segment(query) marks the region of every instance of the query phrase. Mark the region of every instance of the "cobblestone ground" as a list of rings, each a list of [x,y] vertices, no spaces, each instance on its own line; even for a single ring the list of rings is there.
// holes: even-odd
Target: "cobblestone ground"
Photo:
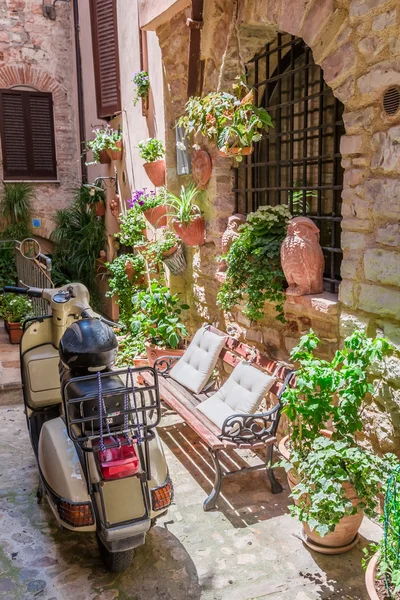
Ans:
[[[27,435],[22,406],[0,406],[0,600],[11,600],[114,600],[265,600],[312,600],[320,598],[355,600],[367,600],[361,561],[361,547],[379,535],[379,528],[367,521],[363,523],[361,546],[346,555],[327,557],[309,552],[299,539],[300,525],[287,514],[287,491],[277,496],[270,494],[265,475],[260,472],[245,474],[224,482],[224,497],[217,512],[203,513],[202,503],[210,489],[209,480],[213,474],[205,449],[189,428],[175,417],[165,416],[160,431],[165,444],[168,461],[176,489],[175,503],[148,535],[146,545],[138,549],[131,570],[119,575],[106,573],[100,562],[94,537],[68,533],[59,530],[46,504],[37,505],[35,495],[37,480],[36,466]],[[237,456],[234,461],[241,464],[243,459]],[[281,473],[286,488],[285,476]]]

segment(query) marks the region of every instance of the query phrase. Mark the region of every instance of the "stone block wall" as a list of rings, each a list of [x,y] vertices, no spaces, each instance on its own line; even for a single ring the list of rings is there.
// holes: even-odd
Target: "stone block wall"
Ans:
[[[188,271],[178,281],[192,307],[190,328],[194,331],[202,321],[207,320],[284,360],[301,335],[312,327],[322,340],[321,354],[328,357],[356,327],[373,336],[384,334],[398,350],[386,363],[384,372],[375,373],[376,400],[371,403],[365,417],[365,439],[380,449],[400,451],[400,205],[400,110],[392,117],[384,113],[382,99],[388,87],[400,84],[400,7],[396,0],[220,0],[205,0],[202,57],[205,61],[204,93],[214,90],[229,90],[235,76],[242,72],[244,64],[273,39],[279,31],[302,37],[312,50],[315,62],[321,66],[327,83],[344,106],[344,121],[346,132],[340,143],[344,170],[342,240],[343,258],[339,298],[329,294],[299,299],[287,299],[285,306],[286,324],[279,323],[274,319],[272,306],[266,306],[264,320],[256,324],[249,322],[238,307],[225,315],[215,306],[219,283],[215,277],[221,237],[234,206],[231,164],[229,160],[217,156],[213,148],[209,148],[213,162],[213,173],[202,205],[207,221],[207,243],[199,249],[187,249]],[[182,112],[186,91],[188,44],[188,30],[185,26],[185,16],[182,12],[169,24],[157,31],[162,49],[166,85],[171,97],[166,94],[165,107],[167,132]],[[168,149],[168,186],[176,189],[181,184],[175,170],[175,139],[172,135]]]
[[[42,11],[43,0],[0,0],[0,88],[9,88],[17,86],[26,86],[40,91],[53,93],[57,163],[59,183],[35,183],[36,197],[34,204],[34,216],[41,219],[41,227],[34,232],[39,236],[48,238],[54,226],[52,217],[57,209],[69,205],[72,200],[71,190],[80,182],[80,160],[79,143],[77,135],[77,111],[75,89],[75,56],[74,51],[72,3],[56,3],[57,18],[54,22],[44,17]]]

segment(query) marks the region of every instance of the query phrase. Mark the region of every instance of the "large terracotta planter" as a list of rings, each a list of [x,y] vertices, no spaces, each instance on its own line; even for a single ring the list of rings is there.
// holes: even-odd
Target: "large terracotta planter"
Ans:
[[[101,150],[99,153],[99,163],[102,164],[109,164],[111,163],[111,159],[109,155],[108,154],[107,150]]]
[[[305,544],[315,551],[325,554],[340,554],[348,551],[353,548],[358,541],[358,531],[361,525],[363,518],[363,512],[359,510],[355,515],[345,516],[336,527],[334,531],[322,537],[308,526],[309,525],[303,522],[303,540]],[[343,487],[347,496],[355,507],[358,503],[358,498],[355,490],[352,484],[344,482]],[[289,436],[285,436],[279,444],[279,451],[286,460],[290,460],[290,453],[287,447]],[[300,481],[299,476],[291,469],[287,474],[289,486],[291,491]],[[331,438],[331,432],[326,431],[322,431],[321,434]]]
[[[144,164],[144,168],[148,177],[155,187],[160,187],[165,185],[166,168],[166,164],[164,159],[160,159],[160,160]]]
[[[205,243],[205,222],[204,217],[197,216],[188,224],[183,224],[176,220],[173,221],[173,226],[176,233],[182,240],[187,246],[192,247],[199,246]]]
[[[146,344],[146,350],[150,366],[152,367],[157,359],[163,356],[182,356],[186,350],[184,349],[176,349],[162,348],[150,345],[151,344]]]
[[[115,143],[115,145],[118,149],[117,150],[113,150],[108,148],[107,151],[109,157],[112,161],[116,160],[120,160],[122,159],[123,151],[123,143],[124,142],[120,141]]]
[[[149,209],[144,211],[144,215],[148,222],[155,228],[167,227],[167,205],[161,205],[154,208]]]
[[[7,328],[9,337],[11,344],[19,344],[21,340],[23,334],[22,325],[21,323],[12,323],[8,322],[7,324]]]
[[[377,572],[379,559],[379,555],[378,553],[373,556],[369,562],[365,575],[365,582],[367,590],[370,600],[381,600],[380,596],[379,596],[376,588],[377,578]]]

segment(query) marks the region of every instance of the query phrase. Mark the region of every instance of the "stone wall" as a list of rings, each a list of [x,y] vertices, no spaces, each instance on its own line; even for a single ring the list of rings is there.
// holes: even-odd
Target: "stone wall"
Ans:
[[[34,232],[41,237],[48,237],[54,226],[52,216],[58,208],[66,207],[72,200],[71,189],[78,184],[80,177],[80,166],[79,145],[77,135],[77,112],[75,90],[75,59],[73,39],[73,27],[72,4],[59,2],[56,6],[57,17],[54,22],[44,17],[42,11],[43,0],[0,0],[0,88],[9,88],[22,85],[53,94],[56,146],[59,183],[35,183],[36,197],[34,204],[34,216],[41,219],[41,227]]]
[[[204,320],[211,321],[285,360],[301,335],[312,327],[322,339],[322,354],[329,357],[354,328],[365,330],[371,337],[383,333],[400,351],[400,179],[400,112],[390,118],[383,112],[382,95],[390,85],[400,85],[400,9],[396,0],[235,0],[205,0],[202,57],[205,61],[204,93],[217,89],[228,90],[235,76],[241,72],[245,63],[280,31],[302,37],[312,50],[315,62],[322,67],[325,80],[345,106],[344,119],[346,134],[340,142],[344,170],[342,245],[344,254],[339,299],[331,294],[287,300],[285,306],[286,324],[282,325],[274,319],[272,306],[265,306],[265,320],[256,324],[250,323],[238,308],[227,314],[218,310],[215,299],[219,284],[215,277],[221,237],[229,217],[234,211],[231,161],[216,156],[214,149],[209,147],[213,160],[213,172],[203,204],[207,225],[207,244],[188,252],[189,269],[180,280],[180,289],[184,282],[187,299],[193,308],[190,326],[193,331]],[[387,361],[385,372],[376,374],[377,397],[366,415],[365,435],[370,442],[384,450],[400,449],[400,357],[396,354]],[[157,31],[162,49],[167,89],[171,92],[165,106],[167,132],[182,111],[186,88],[188,33],[185,23],[185,15],[181,13]],[[168,150],[168,185],[174,189],[181,183],[176,175],[174,139],[172,135]]]

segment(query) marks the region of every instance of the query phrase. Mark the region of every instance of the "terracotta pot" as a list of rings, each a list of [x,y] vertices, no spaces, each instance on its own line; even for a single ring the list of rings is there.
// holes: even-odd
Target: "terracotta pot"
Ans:
[[[162,348],[150,345],[151,344],[146,344],[146,350],[150,366],[153,366],[155,361],[159,358],[163,356],[182,356],[187,349],[176,349]]]
[[[167,227],[167,205],[161,205],[154,208],[149,209],[144,211],[144,215],[148,222],[155,228]]]
[[[368,566],[365,575],[365,583],[370,600],[381,600],[377,592],[376,588],[377,576],[377,572],[379,559],[379,555],[377,552],[371,559],[368,564]]]
[[[148,177],[155,187],[160,187],[165,184],[166,168],[166,164],[164,159],[160,159],[160,160],[144,164],[144,168]]]
[[[253,152],[254,148],[252,145],[251,147],[235,148],[228,148],[224,151],[218,149],[218,154],[225,157],[227,156],[229,157],[236,156],[239,154],[242,156],[251,155]]]
[[[101,150],[99,153],[99,163],[102,164],[107,164],[111,163],[111,159],[109,155],[108,154],[107,150]]]
[[[168,250],[164,252],[163,251],[162,257],[165,258],[166,258],[172,255],[176,252],[178,248],[178,244],[177,244]]]
[[[105,216],[106,212],[106,210],[105,206],[103,202],[97,202],[95,206],[95,212],[96,216],[101,217]]]
[[[188,224],[183,224],[176,220],[173,221],[173,225],[174,229],[177,234],[187,246],[192,247],[199,246],[205,243],[205,224],[204,217],[197,216]]]
[[[343,553],[351,549],[358,541],[358,532],[364,516],[362,511],[358,511],[355,515],[345,516],[334,529],[334,531],[322,537],[308,526],[309,525],[303,522],[303,539],[304,543],[314,550],[324,554],[338,554]],[[355,490],[352,484],[344,482],[343,487],[347,496],[352,502],[353,506],[358,505],[358,498]],[[285,436],[279,444],[279,451],[286,460],[290,460],[290,452],[286,446],[289,436]],[[300,481],[294,470],[290,470],[287,474],[289,486],[291,491]],[[327,437],[331,437],[332,433],[324,430],[320,433]]]
[[[124,142],[120,141],[115,143],[115,144],[118,149],[118,150],[107,149],[107,152],[110,159],[114,161],[115,160],[120,160],[122,159],[123,151],[123,143]]]
[[[22,325],[21,323],[13,323],[9,322],[7,323],[8,327],[8,333],[11,344],[19,344],[21,340],[23,334]]]

